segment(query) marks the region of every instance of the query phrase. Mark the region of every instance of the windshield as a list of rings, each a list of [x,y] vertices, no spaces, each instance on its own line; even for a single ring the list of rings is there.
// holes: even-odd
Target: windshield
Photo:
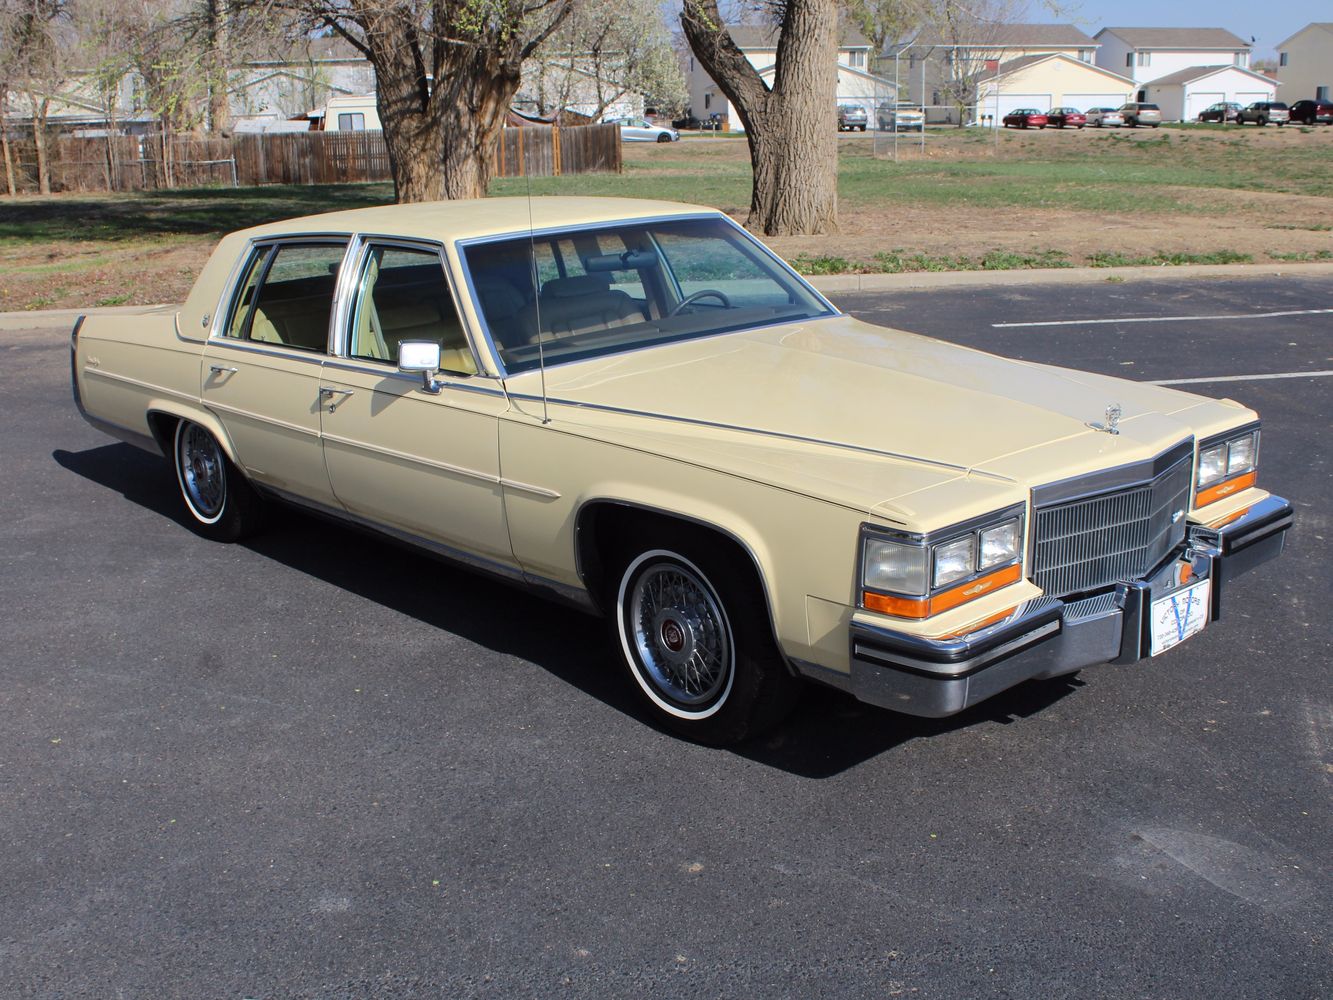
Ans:
[[[539,345],[547,365],[624,352],[646,346],[830,314],[831,310],[814,293],[735,226],[720,218],[696,218],[579,229],[476,243],[462,249],[480,313],[508,373],[534,369],[539,363]]]

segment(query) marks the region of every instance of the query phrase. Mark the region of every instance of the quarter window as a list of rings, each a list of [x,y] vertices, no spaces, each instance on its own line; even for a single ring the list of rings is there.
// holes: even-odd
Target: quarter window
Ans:
[[[343,243],[285,244],[255,248],[247,265],[246,273],[234,297],[225,334],[228,338],[312,351],[326,352],[334,290],[345,247]]]
[[[441,366],[443,370],[460,374],[475,374],[478,370],[464,331],[437,252],[420,249],[373,245],[364,258],[352,324],[349,351],[350,357],[396,365],[399,345],[405,341],[430,341],[441,345]]]

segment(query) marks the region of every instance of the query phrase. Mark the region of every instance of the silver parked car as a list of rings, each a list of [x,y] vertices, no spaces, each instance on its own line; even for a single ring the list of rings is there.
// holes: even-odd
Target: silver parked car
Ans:
[[[1129,127],[1145,126],[1156,128],[1160,125],[1162,118],[1160,109],[1156,104],[1136,102],[1130,102],[1121,106],[1119,110],[1123,117],[1125,124]]]
[[[1289,122],[1289,107],[1283,102],[1254,102],[1238,112],[1235,124],[1242,125],[1253,122],[1261,127],[1271,123],[1281,127]]]
[[[1087,125],[1094,127],[1122,127],[1125,123],[1124,117],[1118,109],[1107,107],[1096,107],[1088,109],[1086,113]]]
[[[627,117],[629,118],[608,119],[607,123],[620,125],[621,131],[621,140],[628,142],[654,142],[665,143],[679,140],[679,132],[672,128],[666,128],[654,125],[642,118]]]

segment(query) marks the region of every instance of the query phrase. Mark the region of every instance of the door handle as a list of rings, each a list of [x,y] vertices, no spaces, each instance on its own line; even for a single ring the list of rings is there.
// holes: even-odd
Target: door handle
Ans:
[[[216,375],[237,373],[238,369],[235,367],[229,367],[217,365],[211,365],[209,369],[212,374]]]
[[[354,393],[354,390],[348,389],[343,389],[321,386],[319,390],[321,399],[328,398],[328,404],[329,412],[333,412],[341,402]],[[339,399],[334,399],[330,397],[343,397]]]

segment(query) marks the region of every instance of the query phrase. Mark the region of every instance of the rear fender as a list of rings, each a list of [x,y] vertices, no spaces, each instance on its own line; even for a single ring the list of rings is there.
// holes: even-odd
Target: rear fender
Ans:
[[[201,406],[174,399],[155,399],[150,401],[148,409],[148,423],[154,438],[165,456],[172,458],[174,446],[173,436],[176,420],[187,420],[205,428],[217,441],[229,460],[239,469],[243,468],[233,443],[221,421],[210,411]]]

